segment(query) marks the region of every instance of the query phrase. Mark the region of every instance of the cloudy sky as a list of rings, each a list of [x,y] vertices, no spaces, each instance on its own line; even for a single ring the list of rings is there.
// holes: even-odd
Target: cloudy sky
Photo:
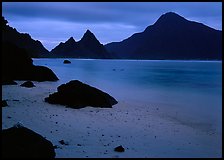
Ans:
[[[151,25],[163,14],[170,11],[175,12],[189,20],[193,21],[197,21],[218,30],[222,30],[222,2],[2,2],[2,14],[8,21],[10,26],[15,28],[22,33],[29,33],[33,39],[42,41],[41,42],[49,51],[61,42],[64,42],[72,36],[77,41],[79,41],[87,29],[94,33],[98,40],[103,44],[116,41],[120,41],[128,37],[137,32],[142,32],[147,26]]]

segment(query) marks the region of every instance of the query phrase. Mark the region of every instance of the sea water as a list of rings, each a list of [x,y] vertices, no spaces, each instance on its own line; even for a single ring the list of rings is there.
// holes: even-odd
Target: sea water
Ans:
[[[60,80],[55,82],[58,86],[61,84],[66,83],[72,80],[79,80],[108,93],[119,101],[126,102],[134,105],[145,106],[153,104],[157,104],[157,107],[164,111],[163,116],[180,121],[184,124],[195,126],[204,129],[213,129],[220,133],[221,133],[222,119],[222,61],[188,61],[166,60],[112,60],[80,59],[69,59],[72,64],[63,64],[64,59],[50,59],[44,58],[42,59],[33,59],[35,65],[39,65],[46,66],[53,70]]]

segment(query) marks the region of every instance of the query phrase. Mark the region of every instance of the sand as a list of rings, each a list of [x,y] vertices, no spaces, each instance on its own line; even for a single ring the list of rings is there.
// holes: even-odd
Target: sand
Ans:
[[[163,105],[159,103],[145,104],[131,103],[121,99],[117,99],[119,103],[110,108],[97,108],[89,107],[78,109],[67,108],[61,105],[55,105],[44,102],[44,98],[55,91],[59,84],[55,82],[33,82],[37,86],[33,88],[27,88],[19,86],[25,81],[16,81],[19,85],[6,85],[2,86],[2,99],[7,101],[9,106],[2,108],[2,129],[10,128],[18,122],[22,123],[25,127],[29,128],[45,137],[58,147],[56,150],[56,158],[101,158],[130,158],[135,157],[139,158],[170,157],[222,157],[221,133],[215,130],[189,124],[183,123],[174,117],[167,116]],[[114,148],[121,145],[125,148],[125,152],[115,152]],[[58,142],[63,139],[69,145],[63,145]]]

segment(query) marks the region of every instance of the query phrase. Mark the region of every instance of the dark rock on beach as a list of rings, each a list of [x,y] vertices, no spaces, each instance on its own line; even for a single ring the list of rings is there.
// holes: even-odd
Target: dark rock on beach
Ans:
[[[65,140],[60,140],[59,143],[63,145],[68,145],[68,142],[63,141]]]
[[[33,72],[32,76],[30,80],[42,82],[43,81],[57,81],[58,79],[58,78],[51,69],[48,68],[43,66],[35,66],[33,70]]]
[[[68,60],[64,60],[63,64],[64,63],[65,64],[69,64],[72,63]]]
[[[32,81],[27,81],[22,84],[19,86],[30,88],[35,87],[35,86]]]
[[[7,102],[5,101],[7,100],[2,100],[2,107],[4,107],[8,106]]]
[[[92,87],[77,80],[73,80],[68,83],[60,85],[57,89],[58,92],[49,95],[49,97],[45,97],[45,101],[52,104],[58,104],[65,105],[72,108],[82,108],[87,106],[98,107],[112,108],[112,105],[114,105],[118,103],[113,97],[106,93],[96,88]]]
[[[125,150],[121,145],[119,146],[115,148],[114,147],[114,151],[119,152],[124,152]]]
[[[13,80],[23,80],[42,81],[54,81],[58,80],[57,76],[54,74],[52,70],[46,67],[42,66],[37,66],[33,65],[33,61],[28,55],[25,49],[20,48],[13,44],[8,42],[3,42],[2,45],[2,64],[1,62],[2,70],[2,84],[3,84],[7,83]]]
[[[2,158],[54,158],[56,154],[55,153],[53,145],[50,141],[46,140],[45,138],[31,130],[22,126],[15,126],[13,127],[8,129],[2,130]]]

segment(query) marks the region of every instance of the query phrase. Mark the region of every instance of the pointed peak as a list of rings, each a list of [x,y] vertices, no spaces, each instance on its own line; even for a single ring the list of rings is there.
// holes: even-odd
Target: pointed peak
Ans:
[[[91,31],[87,29],[87,30],[83,36],[80,41],[82,43],[92,43],[96,44],[100,43],[95,36]]]
[[[155,24],[159,24],[163,23],[161,24],[168,23],[174,23],[183,22],[187,20],[183,17],[174,12],[168,12],[164,14],[159,17],[159,18],[155,23]]]
[[[92,36],[93,35],[94,37],[94,34],[88,29],[87,29],[84,35],[85,37],[85,35]]]
[[[76,42],[73,37],[71,37],[64,43],[71,42]]]
[[[82,39],[96,39],[95,35],[88,29],[87,30],[83,36]]]
[[[75,41],[73,37],[71,37],[67,40],[70,41]]]
[[[84,33],[92,33],[88,28],[87,31]]]

